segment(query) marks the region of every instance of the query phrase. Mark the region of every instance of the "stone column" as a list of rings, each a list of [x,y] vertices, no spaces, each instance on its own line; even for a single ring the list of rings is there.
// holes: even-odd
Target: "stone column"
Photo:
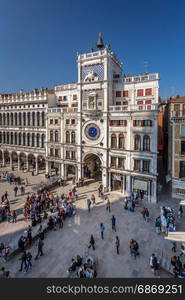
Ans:
[[[152,203],[156,203],[157,201],[157,182],[154,178],[151,184],[151,201]]]
[[[45,171],[47,175],[49,172],[49,162],[47,160],[45,163],[46,164]]]
[[[5,164],[5,158],[4,151],[2,151],[2,165],[4,168]]]
[[[35,158],[35,175],[38,175],[38,155],[36,155]]]
[[[13,164],[12,153],[10,153],[10,167],[11,171],[13,168]]]
[[[131,193],[131,175],[128,175],[127,178],[127,189],[126,190],[128,195],[132,194]]]
[[[18,153],[18,171],[20,171],[20,166],[21,168],[20,163],[20,153]]]
[[[28,173],[29,169],[29,164],[28,157],[28,153],[26,153],[26,170]]]

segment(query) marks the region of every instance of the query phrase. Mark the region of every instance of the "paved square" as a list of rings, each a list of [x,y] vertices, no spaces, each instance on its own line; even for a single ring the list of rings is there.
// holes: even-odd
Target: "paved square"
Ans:
[[[77,213],[74,217],[68,218],[64,221],[64,228],[56,231],[50,231],[46,234],[44,242],[44,256],[33,262],[33,268],[26,274],[18,272],[20,265],[19,254],[5,263],[0,258],[0,265],[3,265],[11,271],[11,277],[66,277],[66,272],[73,256],[78,254],[83,256],[85,249],[85,245],[89,243],[90,235],[93,234],[95,238],[95,253],[98,258],[98,277],[153,277],[149,265],[149,260],[152,253],[164,251],[169,259],[173,254],[171,250],[171,243],[164,239],[164,234],[158,235],[155,233],[154,222],[155,218],[159,213],[160,206],[165,205],[169,206],[177,211],[178,207],[178,201],[172,203],[168,198],[157,204],[146,203],[150,213],[150,220],[147,224],[143,219],[141,213],[141,207],[137,207],[134,213],[124,210],[121,193],[111,192],[109,196],[111,204],[111,214],[106,209],[106,203],[99,198],[97,190],[99,183],[93,182],[78,189],[79,200],[75,202]],[[31,222],[25,222],[21,213],[16,220],[18,220],[16,224],[5,222],[0,223],[0,242],[4,242],[7,244],[15,244],[20,236]],[[10,185],[7,183],[1,183],[0,196],[6,191],[8,191],[10,200],[11,209],[23,207],[26,196],[19,196],[15,199],[13,193],[13,189],[14,185]],[[34,184],[44,179],[44,175],[41,174],[33,177],[29,173],[15,172],[23,178],[27,177],[29,182],[27,191],[31,191]],[[128,245],[131,238],[135,239],[139,243],[140,249],[140,256],[135,260],[130,254]],[[97,203],[89,213],[87,209],[87,199],[93,193],[95,194]],[[73,184],[69,183],[64,188],[60,187],[54,190],[60,196],[62,192],[66,193]],[[116,218],[117,222],[117,232],[112,231],[111,224],[111,218],[113,214]],[[116,255],[115,238],[117,234],[120,239],[120,255]],[[99,229],[100,222],[103,222],[105,229],[104,240],[101,240]],[[184,229],[184,218],[177,225],[177,231]],[[35,242],[30,250],[34,256],[37,250]],[[161,277],[171,277],[170,274],[161,271]]]

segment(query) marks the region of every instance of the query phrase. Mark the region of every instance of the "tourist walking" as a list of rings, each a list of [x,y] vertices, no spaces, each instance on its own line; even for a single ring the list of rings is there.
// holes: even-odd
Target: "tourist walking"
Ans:
[[[31,246],[32,242],[32,229],[30,225],[28,227],[27,234],[27,238],[29,246]]]
[[[118,236],[116,236],[116,241],[115,242],[116,246],[117,254],[119,254],[120,240]]]
[[[178,213],[178,217],[181,218],[183,215],[183,209],[182,205],[180,205]]]
[[[95,246],[93,245],[95,245],[95,241],[93,235],[91,235],[90,239],[90,243],[88,248],[91,248],[92,246],[93,250],[95,250]]]
[[[15,222],[16,224],[17,218],[17,214],[15,210],[13,210],[12,215],[12,222],[14,223]]]
[[[158,276],[159,274],[158,275],[159,265],[158,260],[156,256],[154,255],[156,254],[152,254],[152,256],[150,258],[150,266],[153,273],[154,271],[154,276]]]
[[[174,252],[175,253],[177,249],[177,244],[174,240],[172,243],[172,250],[171,248],[172,252]]]
[[[28,269],[32,267],[32,254],[29,252],[28,251],[26,258],[27,266],[26,271],[27,273]]]
[[[129,245],[130,249],[130,253],[131,257],[133,254],[136,260],[137,255],[139,255],[138,249],[139,251],[139,246],[137,242],[134,240],[132,238]]]
[[[44,243],[39,237],[38,246],[38,252],[35,258],[35,260],[37,260],[40,254],[41,257],[42,256],[44,255],[43,250]]]
[[[107,203],[106,210],[108,210],[109,214],[111,212],[110,201],[108,198]]]
[[[16,185],[14,188],[14,196],[17,197],[18,187]]]
[[[25,250],[24,250],[22,255],[20,259],[18,260],[21,260],[21,265],[19,271],[22,271],[23,270],[23,266],[26,272],[27,266],[27,254]]]
[[[149,222],[149,211],[147,207],[145,210],[145,218],[146,222]]]
[[[113,229],[116,233],[116,219],[114,215],[113,214],[111,219],[112,225],[112,231]]]
[[[93,193],[91,196],[91,200],[94,205],[96,204],[95,197],[95,195]]]
[[[87,199],[87,204],[88,210],[90,213],[91,207],[91,203],[90,199]]]
[[[160,234],[161,230],[161,221],[159,216],[158,219],[157,217],[155,221],[155,225],[156,233],[159,234]]]
[[[100,223],[100,227],[99,228],[101,235],[102,241],[104,238],[104,234],[105,228],[103,224],[104,223]]]

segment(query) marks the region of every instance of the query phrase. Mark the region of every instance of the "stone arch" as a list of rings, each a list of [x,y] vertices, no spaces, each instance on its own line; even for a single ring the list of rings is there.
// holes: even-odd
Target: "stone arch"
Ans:
[[[103,160],[100,154],[96,152],[92,151],[94,152],[89,152],[84,154],[83,159],[83,169],[84,177],[88,178],[92,178],[100,180],[102,177],[102,172]]]

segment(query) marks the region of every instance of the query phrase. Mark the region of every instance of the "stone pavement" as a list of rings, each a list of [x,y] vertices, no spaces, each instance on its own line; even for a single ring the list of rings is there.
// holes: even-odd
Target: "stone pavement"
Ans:
[[[20,255],[16,256],[6,263],[0,262],[2,264],[11,271],[11,277],[66,277],[66,272],[73,256],[78,254],[83,256],[85,249],[85,245],[89,243],[90,234],[93,234],[95,238],[95,246],[96,250],[94,252],[98,258],[98,277],[153,277],[149,267],[149,260],[152,253],[163,251],[166,252],[169,258],[174,254],[171,251],[171,243],[164,239],[164,235],[158,235],[155,233],[154,222],[155,218],[159,213],[159,207],[162,205],[167,205],[177,210],[178,206],[178,202],[171,202],[168,198],[159,203],[155,204],[147,203],[150,213],[150,222],[146,223],[143,219],[140,213],[141,207],[136,208],[136,212],[132,213],[124,210],[121,195],[115,192],[111,192],[109,196],[111,204],[111,214],[106,209],[106,204],[98,197],[97,190],[98,182],[92,182],[92,183],[78,189],[79,200],[75,204],[77,209],[77,213],[74,217],[65,219],[63,229],[47,232],[44,242],[44,256],[33,262],[33,268],[26,274],[18,271],[20,264],[18,259]],[[17,239],[27,226],[26,222],[20,220],[16,225],[4,223],[0,223],[0,241]],[[140,248],[140,256],[136,260],[130,256],[128,244],[131,238],[138,241]],[[95,194],[97,205],[92,209],[90,213],[87,210],[87,197],[90,197],[93,192]],[[111,219],[113,213],[117,220],[117,233],[113,232],[111,228]],[[115,242],[115,238],[117,234],[120,239],[120,255],[116,255]],[[101,221],[106,227],[103,242],[100,237],[99,226]],[[43,179],[43,175],[33,177],[29,177],[29,182],[33,183]],[[1,193],[11,189],[6,183],[2,183],[0,191]],[[64,188],[58,188],[57,193],[61,194],[62,191],[68,191],[71,185],[69,185]],[[184,228],[185,219],[181,220],[177,230],[180,231]],[[34,256],[37,250],[35,243],[30,250]],[[24,201],[22,196],[20,200],[12,205],[23,205]],[[167,273],[161,272],[161,277],[172,277]]]

